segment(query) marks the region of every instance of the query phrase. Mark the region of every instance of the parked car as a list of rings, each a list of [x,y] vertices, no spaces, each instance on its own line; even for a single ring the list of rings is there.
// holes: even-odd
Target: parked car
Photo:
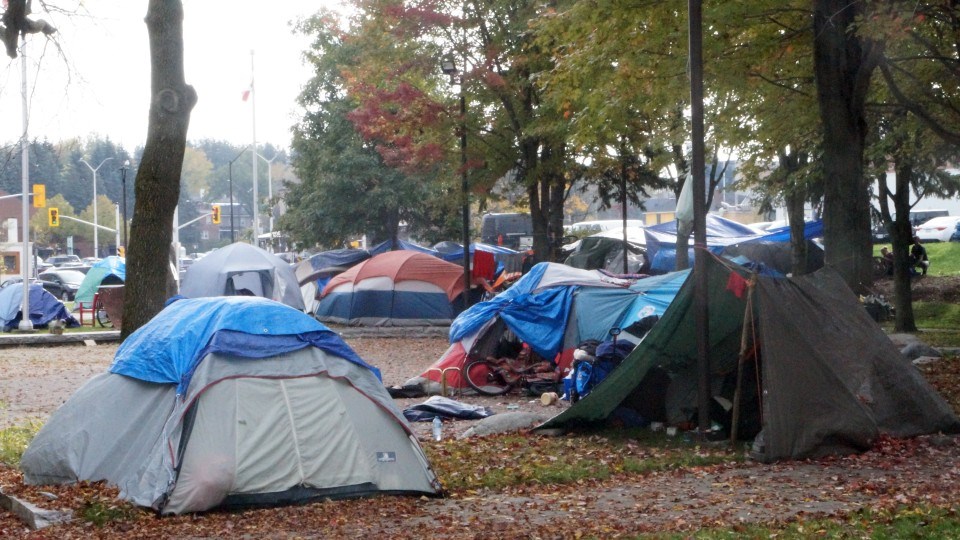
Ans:
[[[95,263],[101,260],[100,258],[96,257],[86,257],[81,260],[81,263],[84,265],[91,266]]]
[[[38,278],[42,281],[48,281],[59,284],[64,289],[58,297],[65,302],[74,300],[78,289],[85,277],[84,273],[74,269],[64,268],[59,268],[38,274]]]
[[[58,268],[66,266],[80,266],[83,264],[81,259],[76,255],[53,255],[47,259],[47,262]]]
[[[960,222],[958,222],[950,238],[951,243],[952,242],[960,242]]]
[[[930,219],[917,227],[914,234],[923,242],[945,242],[949,241],[955,230],[957,225],[960,220],[960,216],[943,216]]]
[[[69,298],[69,293],[65,291],[64,287],[58,283],[54,282],[36,279],[31,279],[31,283],[40,283],[42,287],[55,297],[64,301],[65,297]],[[0,283],[0,288],[4,288],[10,286],[22,285],[22,278],[18,276],[19,277],[12,277]]]

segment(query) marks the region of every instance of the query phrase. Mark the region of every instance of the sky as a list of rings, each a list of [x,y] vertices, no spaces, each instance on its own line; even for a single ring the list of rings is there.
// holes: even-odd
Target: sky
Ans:
[[[301,61],[301,54],[309,43],[305,37],[292,35],[291,21],[311,15],[324,7],[342,11],[336,0],[277,0],[268,3],[245,0],[184,0],[185,80],[195,88],[200,98],[191,116],[187,140],[216,139],[238,144],[252,143],[255,134],[257,143],[289,148],[291,127],[297,119],[296,96],[311,74]],[[149,100],[150,70],[147,28],[143,21],[147,8],[147,0],[51,0],[47,2],[71,10],[80,6],[80,14],[33,14],[37,18],[45,18],[59,29],[53,37],[64,52],[59,54],[56,45],[41,35],[30,36],[27,41],[28,137],[56,142],[71,137],[97,135],[109,139],[131,152],[146,141]],[[22,133],[21,59],[12,60],[4,55],[0,61],[0,145],[17,141]],[[245,102],[242,95],[254,80],[254,95]]]

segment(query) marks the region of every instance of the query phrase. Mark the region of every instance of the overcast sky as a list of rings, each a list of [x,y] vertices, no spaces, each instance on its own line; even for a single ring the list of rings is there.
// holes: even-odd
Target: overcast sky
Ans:
[[[239,144],[252,142],[254,122],[252,106],[256,107],[256,139],[259,144],[270,143],[287,148],[290,142],[289,129],[296,119],[295,98],[310,74],[302,64],[301,54],[309,41],[292,33],[289,22],[313,14],[325,5],[339,10],[336,0],[277,0],[268,3],[249,0],[184,0],[184,24],[186,79],[197,91],[200,99],[191,116],[188,140],[217,139]],[[148,0],[82,0],[89,15],[54,15],[46,17],[60,30],[54,37],[64,50],[64,57],[42,36],[29,36],[27,47],[27,77],[30,118],[29,137],[57,141],[65,138],[95,134],[104,136],[132,151],[146,140],[150,72],[147,30],[144,21]],[[17,140],[22,133],[21,62],[3,56],[0,72],[0,143],[8,144]],[[255,96],[244,103],[242,93],[249,87],[252,75],[255,79]],[[51,0],[51,4],[73,8],[79,0]]]

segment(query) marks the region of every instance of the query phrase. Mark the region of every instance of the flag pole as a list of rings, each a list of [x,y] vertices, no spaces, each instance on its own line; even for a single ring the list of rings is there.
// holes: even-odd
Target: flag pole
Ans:
[[[254,72],[254,50],[251,50],[251,82],[252,104],[252,158],[253,206],[253,245],[259,246],[260,223],[259,218],[258,191],[258,155],[256,135],[256,93],[254,85],[255,81]]]

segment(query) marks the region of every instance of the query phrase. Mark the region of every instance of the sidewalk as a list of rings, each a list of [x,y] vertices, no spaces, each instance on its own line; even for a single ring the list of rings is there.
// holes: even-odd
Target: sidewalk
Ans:
[[[0,348],[4,348],[37,345],[45,346],[84,343],[88,341],[94,343],[115,342],[120,340],[120,330],[104,330],[98,331],[65,333],[61,335],[50,334],[46,331],[31,333],[20,333],[16,331],[0,333]]]

